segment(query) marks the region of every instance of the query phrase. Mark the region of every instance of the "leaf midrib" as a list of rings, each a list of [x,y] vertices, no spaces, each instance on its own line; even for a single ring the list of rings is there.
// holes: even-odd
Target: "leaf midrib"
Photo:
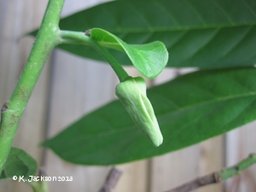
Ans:
[[[190,105],[186,105],[185,107],[181,107],[176,110],[165,112],[167,111],[162,112],[156,114],[158,118],[162,118],[159,116],[164,116],[170,114],[170,113],[173,114],[180,113],[181,111],[188,110],[191,108],[196,107],[194,106],[199,106],[207,104],[211,104],[215,102],[226,101],[233,99],[237,99],[245,97],[256,96],[256,91],[252,92],[250,92],[245,94],[241,94],[229,96],[222,97],[210,100],[208,100],[200,102],[195,103]],[[125,125],[124,124],[122,129],[119,129],[119,131],[129,130],[132,124],[130,123],[133,121],[129,121],[130,124]],[[117,129],[108,129],[108,133],[110,131],[116,132]],[[107,130],[101,130],[104,132]],[[153,105],[154,107],[154,104]]]
[[[183,107],[181,107],[176,110],[170,111],[166,113],[167,112],[158,113],[157,116],[165,115],[171,113],[176,114],[174,113],[178,113],[182,111],[187,110],[196,106],[199,106],[207,104],[211,104],[215,102],[221,102],[230,100],[235,99],[239,99],[245,97],[256,96],[256,91],[252,92],[250,92],[245,94],[241,94],[229,96],[221,97],[210,100],[206,100],[206,101],[199,102],[189,105],[187,105]]]
[[[108,29],[113,33],[129,33],[127,34],[134,33],[156,33],[163,32],[161,33],[174,32],[194,31],[199,30],[211,30],[227,28],[233,28],[248,27],[252,27],[256,26],[256,22],[252,23],[250,23],[234,25],[220,25],[202,26],[183,27],[174,27],[176,28],[170,27],[165,27],[147,28],[148,27],[140,28],[122,28],[122,30],[116,29],[112,29],[114,28]],[[153,29],[155,30],[152,30]]]

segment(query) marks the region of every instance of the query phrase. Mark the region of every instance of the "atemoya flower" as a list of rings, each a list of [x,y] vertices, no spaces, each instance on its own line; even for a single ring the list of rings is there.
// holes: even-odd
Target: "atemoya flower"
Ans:
[[[133,78],[131,77],[125,81],[120,83],[116,86],[116,94],[123,104],[125,108],[131,117],[138,127],[142,128],[148,135],[154,144],[154,145],[158,146],[162,144],[163,140],[163,137],[161,133],[157,119],[155,115],[154,110],[146,94],[146,84],[142,77],[137,77]]]

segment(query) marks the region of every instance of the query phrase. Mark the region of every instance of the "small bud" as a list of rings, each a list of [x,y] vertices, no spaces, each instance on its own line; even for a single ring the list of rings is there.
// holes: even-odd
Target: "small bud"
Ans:
[[[116,94],[123,104],[125,108],[131,117],[138,127],[142,128],[148,135],[154,144],[154,145],[158,146],[162,144],[163,140],[163,136],[162,135],[155,115],[154,110],[146,94],[146,86],[145,82],[142,78],[138,77],[134,78],[130,78],[123,82],[122,82],[116,86]]]

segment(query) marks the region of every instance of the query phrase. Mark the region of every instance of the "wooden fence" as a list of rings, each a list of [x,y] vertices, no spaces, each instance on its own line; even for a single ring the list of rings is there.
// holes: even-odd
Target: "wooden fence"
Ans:
[[[49,151],[45,151],[39,147],[39,142],[46,137],[52,136],[82,115],[98,107],[114,98],[114,90],[117,80],[110,67],[101,63],[79,58],[56,49],[48,61],[23,117],[15,141],[15,145],[27,150],[39,163],[47,175],[58,176],[73,176],[74,182],[49,182],[49,191],[58,191],[97,192],[103,183],[110,167],[102,167],[76,166],[63,161]],[[146,160],[117,166],[123,171],[123,175],[118,183],[114,192],[162,192],[197,177],[220,169],[225,166],[235,163],[255,150],[256,142],[256,132],[254,128],[255,124],[251,124],[226,135],[218,137],[183,150]],[[32,37],[24,37],[24,34],[38,26],[40,22],[47,3],[46,0],[37,1],[33,0],[0,0],[0,105],[7,101],[15,85],[19,74],[25,62],[33,41]],[[200,189],[198,192],[216,192],[220,191],[235,192],[256,192],[256,169],[252,168],[239,176],[231,180],[225,185],[216,185]],[[68,14],[100,2],[96,0],[67,0],[62,15]],[[24,192],[30,190],[25,184],[11,181],[0,181],[0,192]],[[168,69],[157,79],[151,83],[158,84],[174,77],[177,71]]]

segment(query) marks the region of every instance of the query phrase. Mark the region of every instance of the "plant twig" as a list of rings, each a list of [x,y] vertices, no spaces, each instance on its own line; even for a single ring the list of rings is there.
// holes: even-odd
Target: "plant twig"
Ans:
[[[29,183],[32,188],[33,192],[48,192],[48,187],[47,182],[43,181],[40,181],[36,182],[38,181],[34,181],[30,183]]]
[[[199,188],[204,186],[220,182],[218,179],[218,177],[216,177],[215,173],[214,173],[201,177],[189,182],[182,185],[178,187],[171,190],[165,192],[188,192]]]
[[[34,181],[30,182],[25,182],[29,184],[33,191],[34,192],[48,192],[48,183],[45,181]],[[38,176],[46,176],[45,171],[41,168],[39,168]]]
[[[59,31],[59,24],[60,14],[65,0],[49,0],[48,6],[46,11],[39,31],[27,62],[21,74],[18,82],[15,89],[12,94],[11,98],[9,100],[4,106],[1,111],[0,134],[0,174],[2,170],[9,153],[19,122],[27,104],[34,87],[40,75],[46,59],[54,47],[60,42]]]
[[[256,154],[251,154],[245,159],[241,161],[235,165],[224,169],[218,172],[215,172],[211,174],[201,177],[198,178],[182,185],[166,192],[188,192],[208,185],[226,181],[228,179],[237,175],[242,171],[252,166],[252,165],[256,164]]]
[[[116,168],[114,168],[116,167],[112,168],[109,172],[105,181],[102,187],[99,191],[100,192],[111,192],[111,191],[116,185],[120,178],[122,174],[122,172]]]

